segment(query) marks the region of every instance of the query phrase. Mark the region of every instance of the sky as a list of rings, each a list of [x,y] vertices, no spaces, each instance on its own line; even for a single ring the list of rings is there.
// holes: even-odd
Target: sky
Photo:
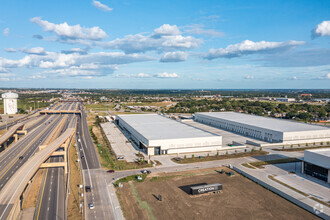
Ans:
[[[168,0],[164,1],[160,0],[58,0],[54,1],[28,0],[0,0],[0,88],[94,88],[119,89],[330,89],[330,1],[290,0],[249,1],[225,0]]]

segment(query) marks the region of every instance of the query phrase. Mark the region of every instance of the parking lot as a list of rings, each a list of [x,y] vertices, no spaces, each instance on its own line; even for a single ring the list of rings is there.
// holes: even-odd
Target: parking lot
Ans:
[[[116,125],[111,122],[107,122],[102,124],[101,125],[111,145],[111,146],[115,153],[117,157],[120,156],[124,156],[124,159],[128,162],[134,162],[134,160],[138,158],[137,157],[136,155],[138,152],[118,128]]]

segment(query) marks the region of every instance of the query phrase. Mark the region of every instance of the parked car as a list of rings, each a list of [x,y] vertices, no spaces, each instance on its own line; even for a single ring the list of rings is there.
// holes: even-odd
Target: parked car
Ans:
[[[81,158],[82,159],[86,156],[82,155]]]
[[[107,173],[114,173],[116,171],[112,170],[108,170]]]
[[[86,192],[90,192],[91,191],[91,187],[89,186],[85,186],[85,190]]]
[[[119,160],[124,159],[124,156],[118,156],[117,159]]]
[[[141,170],[141,173],[146,174],[144,173],[150,174],[152,172],[149,170]]]
[[[20,155],[19,159],[23,159],[25,157],[21,156]]]
[[[89,205],[88,203],[89,209],[94,209],[95,207],[93,203],[89,203]]]

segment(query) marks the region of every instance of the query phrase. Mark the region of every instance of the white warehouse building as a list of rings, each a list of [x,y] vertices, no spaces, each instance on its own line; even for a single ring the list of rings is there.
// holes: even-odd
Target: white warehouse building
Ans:
[[[205,113],[195,113],[195,121],[222,129],[226,130],[264,141],[272,143],[289,143],[293,144],[300,143],[323,142],[330,141],[330,129],[326,127],[291,121],[283,119],[278,119],[241,113],[233,112],[209,112]]]
[[[321,149],[305,150],[304,153],[304,158],[302,159],[303,163],[302,168],[302,172],[305,174],[310,175],[314,177],[322,180],[326,182],[330,183],[330,148],[324,148],[326,149]]]
[[[133,142],[148,155],[172,154],[181,153],[186,153],[221,150],[222,137],[193,127],[157,114],[132,114],[130,115],[120,115],[116,117],[115,123],[123,130],[128,133]]]

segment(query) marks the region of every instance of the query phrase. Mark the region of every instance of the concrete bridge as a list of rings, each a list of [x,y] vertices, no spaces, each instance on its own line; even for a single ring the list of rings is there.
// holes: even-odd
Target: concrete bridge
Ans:
[[[25,124],[23,123],[19,123],[9,128],[9,130],[0,137],[0,148],[6,148],[11,138],[14,138],[14,142],[17,142],[18,138],[20,134],[26,135],[27,131],[25,129]]]
[[[60,147],[64,147],[66,151],[68,147],[71,139],[75,132],[75,125],[76,121],[74,119],[72,124],[70,124],[68,129],[64,133],[49,144],[41,149],[33,156],[20,167],[10,179],[0,192],[0,219],[17,219],[21,208],[21,203],[22,195],[27,185],[30,181],[33,176],[39,168],[47,166],[42,164]],[[66,166],[66,164],[53,164],[53,166]]]
[[[39,112],[41,113],[39,114],[47,114],[45,115],[50,114],[81,114],[81,111],[73,110],[44,110]]]

